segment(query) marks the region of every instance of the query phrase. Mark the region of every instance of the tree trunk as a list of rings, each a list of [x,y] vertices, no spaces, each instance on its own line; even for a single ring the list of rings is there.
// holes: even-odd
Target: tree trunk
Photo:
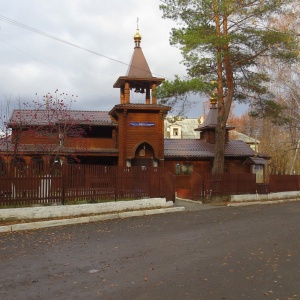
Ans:
[[[218,119],[217,126],[215,130],[215,151],[214,155],[215,155],[213,164],[212,173],[215,174],[220,174],[224,172],[224,165],[225,149],[226,123],[224,109],[220,108],[218,114]]]
[[[218,58],[218,62],[217,64],[218,68],[217,72],[218,76],[218,117],[216,129],[215,134],[215,154],[212,172],[214,174],[219,174],[224,173],[225,155],[226,131],[226,127],[227,121],[231,107],[232,102],[234,93],[234,83],[231,62],[229,51],[228,43],[227,43],[221,47],[217,47]],[[218,37],[226,37],[226,39],[228,35],[227,20],[227,16],[226,5],[225,8],[223,18],[223,23],[219,20],[220,15],[218,13],[217,7],[218,7],[215,1],[215,15],[216,33]],[[227,92],[225,96],[223,86],[223,66],[224,67]],[[223,32],[221,32],[221,23],[222,25]]]
[[[222,48],[220,45],[216,47],[217,59],[217,78],[218,78],[217,82],[218,112],[218,116],[217,125],[215,131],[215,154],[212,171],[213,174],[219,174],[223,173],[224,167],[224,151],[225,137],[226,121],[224,129],[224,119],[225,115],[223,93],[223,75],[222,52]],[[220,17],[218,9],[218,4],[216,0],[213,1],[214,13],[214,19],[216,27],[216,36],[221,38],[222,34],[220,25],[221,27]]]

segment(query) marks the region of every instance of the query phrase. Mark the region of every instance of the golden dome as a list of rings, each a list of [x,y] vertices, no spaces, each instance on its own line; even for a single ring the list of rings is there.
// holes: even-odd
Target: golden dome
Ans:
[[[137,31],[135,35],[134,36],[134,40],[137,41],[141,41],[142,37],[139,32],[139,29],[137,29]]]
[[[216,108],[218,101],[218,96],[217,92],[219,92],[215,89],[216,90],[212,91],[210,98],[211,108]]]

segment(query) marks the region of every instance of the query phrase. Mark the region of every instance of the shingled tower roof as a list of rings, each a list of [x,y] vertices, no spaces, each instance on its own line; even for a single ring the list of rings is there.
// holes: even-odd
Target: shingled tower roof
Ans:
[[[203,139],[210,143],[215,144],[215,139],[216,137],[215,130],[217,126],[218,118],[218,114],[217,99],[215,95],[215,93],[213,93],[211,98],[210,99],[211,106],[209,112],[203,125],[193,130],[198,131],[200,131],[200,139]],[[229,140],[229,136],[228,134],[229,130],[231,130],[235,128],[236,127],[226,125],[226,144]]]
[[[130,77],[145,78],[151,78],[153,77],[147,62],[144,55],[141,47],[140,46],[141,39],[142,37],[139,32],[138,28],[137,31],[135,35],[134,36],[135,46],[134,50],[128,70],[126,76]]]
[[[142,37],[139,32],[138,23],[136,33],[134,36],[134,41],[135,45],[134,50],[128,70],[126,76],[120,76],[113,86],[115,88],[120,88],[120,104],[131,104],[131,92],[145,94],[145,105],[157,105],[156,91],[156,87],[160,85],[164,80],[164,78],[154,77],[151,72],[147,62],[140,46],[141,41]]]

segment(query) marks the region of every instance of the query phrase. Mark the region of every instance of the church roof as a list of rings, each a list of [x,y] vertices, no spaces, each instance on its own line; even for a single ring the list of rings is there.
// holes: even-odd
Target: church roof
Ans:
[[[142,37],[139,32],[138,25],[138,19],[137,22],[137,30],[135,35],[134,36],[135,47],[134,50],[130,64],[127,73],[127,77],[147,78],[151,78],[153,77],[140,45]]]
[[[143,53],[142,48],[138,47],[135,47],[134,50],[131,60],[126,76],[128,77],[147,78],[151,78],[153,77],[147,62]]]
[[[181,158],[213,158],[214,156],[215,145],[205,142],[207,141],[196,139],[165,139],[164,146],[165,150],[164,150],[166,158],[172,158],[176,157]],[[255,151],[249,147],[250,146],[243,142],[238,140],[234,140],[228,142],[225,146],[225,157],[250,157],[255,155]]]
[[[124,104],[119,104],[114,106],[108,113],[108,114],[114,116],[114,117],[117,115],[116,112],[121,109],[122,110],[126,109],[129,110],[141,110],[151,111],[149,110],[156,111],[161,111],[167,113],[171,108],[171,107],[158,104],[154,104],[136,103],[122,103]]]
[[[154,83],[158,86],[165,78],[154,77],[151,72],[148,64],[142,50],[140,46],[141,38],[142,38],[137,28],[137,32],[134,37],[135,45],[133,54],[127,72],[126,76],[120,76],[113,86],[115,88],[119,88],[124,85],[126,81],[135,82],[139,84],[142,82],[147,82]]]
[[[209,128],[215,128],[217,127],[218,111],[217,107],[211,107],[203,125],[195,129],[195,131],[202,131]],[[230,126],[226,125],[226,129],[231,130],[235,128],[235,127]]]
[[[43,109],[39,110],[14,110],[9,121],[9,126],[17,126],[21,124],[30,126],[41,126],[45,125],[57,124],[62,122],[69,121],[73,122],[79,125],[113,125],[110,117],[107,111],[92,111],[70,110],[50,110]]]
[[[210,127],[215,128],[217,126],[218,110],[217,108],[210,108],[209,112],[205,120],[203,126],[202,124],[201,128],[205,128]]]

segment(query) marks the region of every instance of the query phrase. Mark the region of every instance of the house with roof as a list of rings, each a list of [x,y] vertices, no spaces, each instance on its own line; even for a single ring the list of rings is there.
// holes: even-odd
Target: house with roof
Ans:
[[[86,164],[93,164],[116,165],[118,158],[118,151],[116,147],[116,141],[115,137],[117,129],[117,124],[113,123],[107,111],[78,111],[68,110],[58,111],[51,109],[40,109],[38,110],[14,110],[10,118],[8,125],[11,129],[11,135],[0,143],[2,150],[0,156],[4,161],[9,162],[12,160],[24,161],[26,163],[42,161],[44,163],[52,163],[58,160],[69,162],[76,160]]]
[[[164,121],[164,138],[181,139],[199,139],[200,135],[199,131],[195,131],[194,129],[200,127],[204,122],[205,118],[202,115],[198,118],[189,118],[178,116],[171,116],[167,117]],[[234,140],[239,140],[243,141],[251,147],[254,151],[259,152],[259,147],[260,141],[257,139],[245,134],[241,133],[234,129],[229,131],[229,139]]]
[[[194,154],[191,152],[189,159],[198,160],[202,155],[202,167],[197,167],[197,172],[208,172],[211,168],[211,163],[208,164],[207,169],[204,165],[203,160],[208,159],[208,161],[214,156],[213,147],[210,146],[210,153],[205,152],[206,141],[210,141],[210,144],[214,144],[214,137],[208,138],[208,136],[213,132],[208,133],[206,137],[207,139],[204,139],[204,132],[209,128],[215,128],[217,120],[217,113],[216,108],[213,104],[205,121],[203,115],[198,118],[185,118],[178,116],[171,116],[166,118],[164,128],[165,144],[170,144],[173,149],[172,161],[176,156],[180,158],[179,149],[182,149],[185,153],[180,159],[187,158],[188,149],[197,149]],[[256,139],[236,131],[233,127],[227,126],[227,141],[226,145],[228,149],[232,149],[235,151],[230,154],[236,158],[238,154],[244,162],[243,164],[237,161],[237,165],[243,168],[234,167],[233,162],[229,163],[229,156],[226,157],[225,172],[249,172],[249,164],[255,165],[253,161],[254,157],[256,162],[260,167],[256,166],[256,170],[261,169],[260,173],[263,173],[264,166],[266,163],[265,157],[261,159],[263,157],[258,158],[258,147],[259,141]],[[180,174],[190,174],[198,163],[184,163],[180,169],[180,162],[178,162],[172,167],[176,170],[175,173]],[[202,150],[200,150],[199,142],[194,141],[202,139]],[[170,139],[182,140],[184,141],[178,142],[170,141]],[[248,160],[248,155],[251,155],[252,159]],[[231,142],[233,146],[228,147]],[[165,153],[167,153],[167,148],[165,148]],[[179,170],[183,167],[183,171]],[[263,177],[259,181],[263,181]],[[202,131],[202,136],[200,139],[201,133]],[[249,147],[253,150],[252,152]]]
[[[191,123],[195,125],[195,121],[190,120],[183,125],[183,119],[175,122],[179,128],[178,133],[182,138],[177,138],[177,134],[172,133],[172,130],[177,128],[172,124],[167,128],[166,133],[170,132],[170,137],[165,139],[165,166],[171,171],[175,171],[175,175],[189,175],[193,172],[202,173],[207,173],[211,172],[213,162],[215,147],[215,130],[217,123],[217,106],[213,99],[211,99],[211,106],[207,117],[203,124],[197,121],[198,127],[193,129],[195,135],[185,134],[185,129],[189,127]],[[262,183],[265,179],[265,167],[268,157],[258,153],[253,149],[245,141],[237,139],[230,139],[230,131],[235,128],[227,125],[226,130],[225,157],[225,172],[232,173],[256,173],[257,183]]]
[[[120,103],[116,105],[109,111],[65,111],[58,113],[54,110],[45,109],[41,110],[14,110],[9,122],[9,126],[12,130],[12,135],[0,144],[0,158],[3,162],[10,163],[15,160],[21,160],[28,164],[36,160],[44,164],[49,163],[73,163],[79,162],[83,164],[114,165],[129,167],[133,166],[150,167],[164,167],[171,172],[179,176],[188,175],[194,172],[211,172],[213,162],[215,146],[215,130],[217,122],[217,110],[216,103],[211,100],[211,106],[208,116],[203,124],[199,123],[180,124],[178,119],[169,126],[165,126],[165,119],[171,108],[158,103],[156,97],[156,88],[163,82],[165,78],[153,77],[140,45],[142,37],[137,29],[134,39],[134,49],[130,65],[126,75],[118,78],[112,87],[120,89]],[[229,133],[234,127],[227,126],[226,131],[225,160],[225,172],[256,173],[258,182],[264,181],[264,169],[267,157],[257,153],[243,140],[230,140]],[[131,103],[131,93],[139,93],[145,95],[144,103]]]

